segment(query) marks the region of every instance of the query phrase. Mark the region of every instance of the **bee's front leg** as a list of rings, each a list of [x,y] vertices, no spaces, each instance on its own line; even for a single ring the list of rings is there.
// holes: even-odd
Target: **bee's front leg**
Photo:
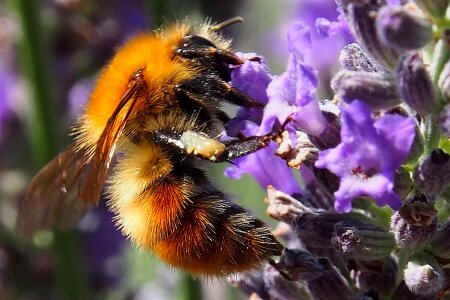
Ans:
[[[159,142],[177,147],[187,154],[196,156],[214,162],[223,162],[249,154],[258,150],[266,146],[272,137],[270,136],[257,136],[223,142],[217,140],[209,137],[205,134],[201,132],[190,131],[186,131],[182,133],[171,133],[160,131],[155,131],[154,136],[156,141]]]

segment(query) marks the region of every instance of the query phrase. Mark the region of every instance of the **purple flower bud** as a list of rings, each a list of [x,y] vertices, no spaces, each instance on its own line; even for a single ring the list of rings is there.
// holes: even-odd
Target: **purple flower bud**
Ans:
[[[406,168],[402,167],[401,167],[395,172],[394,179],[394,191],[396,194],[400,196],[400,198],[404,199],[408,196],[412,189],[412,185],[413,181],[412,180],[409,172]]]
[[[305,196],[312,200],[309,201],[314,207],[321,208],[326,210],[330,210],[333,206],[334,200],[332,193],[330,193],[328,189],[319,182],[311,169],[305,165],[301,167],[300,172],[303,180],[305,184],[304,192]]]
[[[342,69],[352,71],[357,71],[376,72],[383,73],[386,71],[381,67],[361,49],[360,45],[356,43],[351,44],[347,45],[342,49],[338,59],[339,64]]]
[[[416,256],[410,261],[409,261],[404,271],[404,280],[406,285],[410,290],[414,294],[422,296],[434,296],[443,287],[445,280],[444,272],[434,258],[425,254],[421,254]]]
[[[423,195],[416,195],[402,206],[400,210],[394,213],[391,219],[391,229],[394,234],[396,241],[398,245],[409,249],[413,249],[424,246],[430,241],[436,231],[437,225],[437,212],[433,203],[428,202]]]
[[[333,194],[339,189],[340,181],[339,177],[330,172],[328,169],[318,168],[313,165],[307,166],[313,169],[312,170],[317,180],[320,184],[322,186],[330,193]]]
[[[262,299],[308,299],[309,295],[308,291],[306,287],[302,282],[298,281],[291,281],[284,278],[281,274],[275,267],[268,265],[265,269],[263,279],[266,291],[267,291],[268,297]]]
[[[322,265],[324,270],[321,276],[308,282],[307,284],[310,291],[314,299],[324,299],[343,300],[347,300],[352,298],[352,291],[347,281],[341,274],[338,269],[331,264],[329,260],[324,258],[319,260]]]
[[[332,78],[331,86],[335,93],[346,102],[350,104],[355,98],[367,104],[374,109],[387,109],[399,104],[401,101],[400,96],[397,89],[396,78],[392,75],[388,73],[381,73],[361,71],[355,71],[341,70]]]
[[[360,45],[367,50],[369,54],[385,67],[389,69],[395,69],[400,53],[396,48],[384,45],[379,39],[376,30],[376,17],[380,8],[387,3],[383,0],[376,1],[362,0],[335,0],[341,10],[344,14],[351,30]]]
[[[395,291],[396,292],[392,295],[391,299],[400,300],[436,300],[438,299],[437,295],[420,296],[413,293],[412,293],[406,285],[404,281],[402,281]]]
[[[320,150],[335,147],[340,143],[340,135],[341,125],[339,117],[335,114],[330,112],[323,112],[324,117],[327,121],[327,125],[324,131],[319,135],[314,136],[310,135],[308,136],[310,141]]]
[[[450,101],[450,62],[449,60],[444,66],[439,76],[438,82],[438,86],[440,90],[440,92],[445,99],[445,100]]]
[[[441,149],[436,147],[430,154],[427,158],[418,165],[414,172],[413,176],[415,185],[417,189],[421,192],[425,194],[432,195],[437,195],[441,194],[450,183],[450,156]]]
[[[415,134],[413,142],[411,146],[411,149],[409,154],[404,164],[407,165],[416,165],[418,161],[421,157],[424,151],[424,141],[423,136],[418,126],[416,126],[415,130]]]
[[[303,204],[299,201],[291,196],[281,191],[276,190],[272,185],[267,188],[268,194],[267,202],[268,202],[267,214],[273,218],[279,221],[289,224],[295,219],[299,216],[307,212],[309,213],[317,211],[316,210]]]
[[[398,6],[383,6],[378,13],[376,21],[376,26],[379,39],[386,45],[389,46],[395,47],[402,50],[413,50],[421,48],[431,41],[432,37],[432,32],[431,23],[416,7],[396,5]]]
[[[415,3],[423,10],[433,16],[437,18],[443,17],[449,4],[449,0],[415,0]]]
[[[371,261],[381,259],[389,255],[394,249],[395,245],[395,241],[392,234],[380,228],[374,227],[364,228],[340,226],[337,223],[335,230],[335,234],[333,241],[336,246],[347,259],[352,259],[360,261]]]
[[[259,297],[258,299],[269,299],[269,296],[265,284],[263,280],[263,274],[259,273],[253,273],[249,272],[244,274],[238,274],[235,276],[230,276],[228,279],[229,283],[235,287],[239,288],[242,292],[248,296],[255,295]]]
[[[364,262],[364,264],[359,263],[355,272],[355,278],[357,285],[360,289],[364,291],[375,290],[382,296],[381,298],[387,297],[396,286],[396,277],[398,270],[397,265],[395,261],[392,257],[387,257],[380,261]]]
[[[285,248],[279,262],[274,264],[275,268],[287,278],[294,281],[303,280],[311,280],[323,274],[324,269],[322,265],[309,253],[305,251],[297,249],[291,249]]]
[[[432,240],[430,244],[430,249],[433,254],[434,255],[441,258],[450,259],[450,221],[448,221],[443,224],[440,225]]]
[[[442,133],[446,135],[448,137],[450,137],[450,104],[447,104],[442,110],[439,115],[439,121],[438,119],[440,130],[441,128]]]
[[[419,53],[414,52],[406,54],[401,58],[397,71],[397,75],[399,83],[399,90],[405,102],[422,116],[436,111],[439,105],[435,89],[428,72]]]
[[[351,227],[355,227],[361,230],[376,230],[380,228],[370,223],[368,219],[361,215],[355,214],[320,213],[304,213],[295,219],[292,223],[293,229],[307,246],[322,248],[333,248],[332,238],[335,236],[335,233],[338,228]]]

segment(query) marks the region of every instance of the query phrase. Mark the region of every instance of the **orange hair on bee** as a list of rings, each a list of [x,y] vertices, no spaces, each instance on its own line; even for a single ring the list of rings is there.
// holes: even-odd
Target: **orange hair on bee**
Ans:
[[[186,26],[178,25],[170,30],[159,35],[151,34],[141,34],[133,38],[120,49],[101,74],[86,106],[85,113],[81,118],[80,124],[75,131],[80,134],[77,138],[79,142],[80,148],[86,148],[92,151],[104,129],[108,120],[113,113],[127,89],[130,81],[130,76],[137,70],[141,68],[144,75],[145,83],[149,89],[147,93],[153,96],[147,98],[152,102],[142,101],[136,111],[150,109],[150,113],[157,113],[170,103],[162,103],[162,99],[169,100],[174,98],[167,86],[168,79],[174,82],[181,82],[194,76],[196,72],[184,64],[176,63],[171,59],[174,46],[180,42],[187,30]],[[165,96],[165,92],[170,94]],[[164,35],[163,39],[160,35]]]

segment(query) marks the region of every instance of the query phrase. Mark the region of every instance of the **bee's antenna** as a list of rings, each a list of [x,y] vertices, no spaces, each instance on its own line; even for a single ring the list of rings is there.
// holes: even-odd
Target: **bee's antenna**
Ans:
[[[244,21],[244,20],[242,17],[238,16],[231,18],[215,25],[210,28],[214,31],[219,31],[223,29],[223,28],[233,24],[240,23]]]

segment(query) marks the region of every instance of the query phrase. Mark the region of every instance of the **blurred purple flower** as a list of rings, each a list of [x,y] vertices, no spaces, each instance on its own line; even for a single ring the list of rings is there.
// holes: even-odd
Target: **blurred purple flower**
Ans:
[[[87,78],[83,78],[75,83],[69,90],[68,95],[69,112],[72,118],[76,118],[78,116],[83,112],[83,108],[89,98],[91,92],[94,86],[94,80]]]
[[[113,213],[109,211],[104,202],[102,202],[101,206],[94,210],[92,210],[83,218],[78,227],[81,231],[83,249],[87,263],[88,273],[90,277],[90,281],[96,290],[101,290],[117,283],[123,275],[124,267],[124,260],[122,251],[126,244],[124,236],[121,233],[114,225],[113,221],[114,217]]]
[[[118,22],[121,26],[121,36],[126,39],[132,36],[145,29],[149,26],[149,16],[148,12],[145,8],[144,1],[117,1],[115,12],[117,15]]]
[[[4,131],[4,127],[7,120],[11,112],[10,108],[11,102],[13,84],[13,80],[11,72],[6,68],[4,64],[0,61],[0,139],[2,138]]]
[[[325,168],[341,178],[339,189],[335,193],[335,210],[342,212],[348,212],[352,209],[351,200],[359,196],[369,196],[375,199],[379,206],[388,204],[394,209],[398,209],[402,203],[400,197],[393,192],[394,182],[394,173],[406,159],[410,150],[415,134],[415,123],[413,119],[397,115],[386,115],[376,120],[372,117],[370,108],[356,99],[348,107],[342,108],[342,119],[341,142],[337,147],[319,152],[319,157],[315,165],[320,168]]]
[[[318,30],[313,30],[311,35],[312,45],[311,50],[305,59],[320,71],[326,69],[335,64],[340,51],[344,45],[351,43],[353,39],[344,18],[339,15],[336,4],[334,0],[302,0],[298,2],[297,19],[302,21],[305,25]],[[327,35],[323,35],[324,31],[324,21],[328,21],[329,26]]]
[[[336,21],[331,21],[326,18],[317,18],[315,24],[318,36],[320,37],[327,38],[335,36],[341,36],[345,43],[343,44],[348,44],[353,43],[354,39],[349,28],[344,16],[340,13]]]

